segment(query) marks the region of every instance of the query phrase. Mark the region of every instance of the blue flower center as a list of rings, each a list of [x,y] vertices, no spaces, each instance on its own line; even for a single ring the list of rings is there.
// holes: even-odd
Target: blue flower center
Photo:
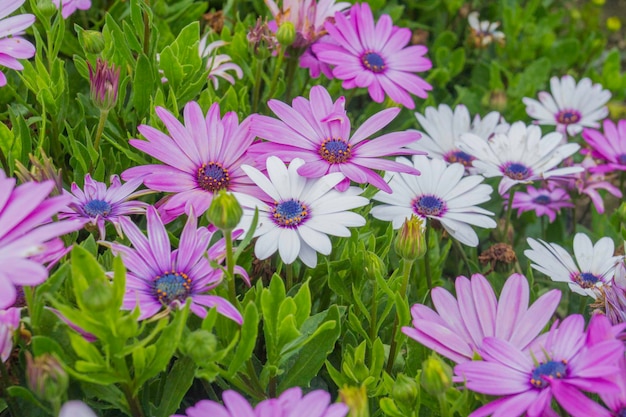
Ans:
[[[384,71],[386,67],[385,62],[381,55],[375,52],[366,52],[361,56],[361,61],[365,68],[375,73],[380,73]]]
[[[343,163],[351,158],[351,145],[344,140],[340,138],[330,138],[323,141],[318,152],[321,157],[325,160],[332,164],[337,163]]]
[[[567,361],[565,360],[558,362],[552,360],[544,363],[541,363],[533,370],[530,382],[535,388],[543,388],[547,386],[549,380],[554,378],[561,379],[566,376],[567,366]]]
[[[617,417],[626,417],[626,407],[624,407],[622,408],[617,413]]]
[[[429,195],[420,196],[414,201],[413,206],[415,213],[424,217],[441,217],[446,210],[446,206],[444,201],[439,198],[435,196]]]
[[[96,199],[90,201],[83,206],[85,213],[91,217],[95,217],[99,216],[102,217],[106,217],[110,213],[112,208],[111,204],[105,201]]]
[[[590,288],[595,287],[598,282],[601,281],[599,277],[589,272],[582,273],[578,273],[573,277],[573,281],[579,284],[583,288]]]
[[[460,163],[467,168],[472,166],[472,161],[476,159],[471,155],[460,150],[454,150],[445,155],[444,158],[448,163]]]
[[[560,124],[571,124],[579,122],[581,119],[581,113],[575,110],[567,109],[565,110],[561,110],[555,117],[556,121]]]
[[[309,217],[309,212],[307,206],[298,200],[292,199],[291,199],[280,202],[275,202],[275,206],[271,211],[274,222],[280,227],[289,228],[296,228]]]
[[[165,271],[162,275],[157,276],[153,283],[154,287],[155,293],[161,303],[167,306],[177,301],[183,304],[188,297],[191,290],[191,280],[187,274],[172,271],[172,272]]]
[[[230,183],[230,178],[228,170],[224,168],[220,163],[211,162],[209,163],[204,163],[198,168],[197,175],[197,184],[202,189],[214,193],[222,189],[227,189]]]
[[[626,154],[620,154],[617,158],[618,163],[622,165],[626,165]]]
[[[520,163],[509,163],[505,165],[503,170],[503,174],[514,180],[524,180],[531,176],[531,170],[526,166]]]
[[[551,198],[547,195],[539,195],[533,199],[533,202],[536,204],[543,205],[547,205],[551,203],[552,202]]]

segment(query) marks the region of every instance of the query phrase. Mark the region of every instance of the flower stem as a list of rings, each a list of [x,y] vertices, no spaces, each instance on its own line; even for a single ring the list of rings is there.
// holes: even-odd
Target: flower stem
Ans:
[[[260,93],[262,78],[263,64],[263,60],[259,59],[256,59],[255,77],[254,84],[252,99],[252,113],[256,113],[258,110],[258,105],[260,101]]]
[[[233,249],[232,230],[223,230],[224,235],[226,247],[226,258],[227,276],[226,278],[228,282],[229,296],[231,303],[239,309],[239,302],[237,298],[236,287],[235,283],[234,270],[234,256]]]
[[[398,309],[396,307],[396,317],[395,317],[392,331],[392,335],[390,347],[389,356],[386,368],[386,372],[391,375],[391,373],[396,357],[396,353],[398,346],[396,338],[399,326],[400,326]],[[404,299],[406,296],[409,278],[412,266],[413,265],[411,261],[403,259],[402,262],[402,282],[400,290],[400,293]]]
[[[377,321],[377,312],[378,308],[377,299],[378,287],[376,279],[373,280],[372,298],[371,302],[370,323],[369,336],[372,346],[377,335],[376,333]]]
[[[142,408],[140,403],[137,397],[132,395],[132,389],[129,385],[124,385],[123,390],[124,394],[129,406],[132,417],[144,417],[145,415]]]
[[[281,45],[279,52],[277,61],[275,66],[270,85],[269,95],[268,96],[268,100],[273,98],[275,91],[276,91],[278,79],[280,74],[285,54],[285,49]]]
[[[515,187],[514,187],[510,189],[506,215],[504,229],[502,233],[502,242],[507,243],[508,228],[510,223],[511,217],[513,200],[515,192]],[[512,240],[510,243],[513,244]]]
[[[98,153],[99,149],[100,141],[103,133],[105,124],[109,111],[110,110],[102,110],[101,109],[99,122],[97,127],[96,134],[94,142],[94,148]]]
[[[431,230],[430,223],[427,220],[425,230],[425,242],[426,246],[425,261],[425,267],[428,292],[432,291],[432,274],[430,262],[430,234]]]
[[[287,264],[285,265],[286,271],[286,293],[289,293],[294,284],[293,269],[293,264]]]

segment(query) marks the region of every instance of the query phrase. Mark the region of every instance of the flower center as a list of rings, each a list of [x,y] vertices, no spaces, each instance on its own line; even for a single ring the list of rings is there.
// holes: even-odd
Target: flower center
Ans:
[[[617,417],[626,417],[626,407],[623,407],[622,409],[617,412]]]
[[[361,57],[361,61],[365,68],[375,73],[380,73],[384,71],[386,67],[384,59],[376,52],[365,52]]]
[[[555,117],[557,122],[560,124],[571,124],[579,122],[581,119],[581,113],[576,110],[569,109],[565,109],[560,111]]]
[[[541,363],[533,370],[530,382],[534,387],[539,388],[543,388],[547,386],[550,379],[555,378],[561,379],[565,376],[567,369],[567,362],[568,361],[564,360],[559,362],[554,361],[550,361],[543,363]]]
[[[271,211],[274,221],[278,226],[286,228],[296,228],[308,218],[309,214],[307,206],[298,200],[292,199],[291,199],[280,202],[274,202],[275,206]]]
[[[424,217],[431,217],[429,216],[440,217],[445,212],[446,208],[445,202],[439,198],[435,196],[429,195],[424,195],[417,197],[413,204],[414,211],[418,214]]]
[[[626,154],[620,154],[617,158],[618,163],[622,165],[626,165]]]
[[[214,193],[222,189],[227,189],[230,183],[230,178],[228,170],[224,168],[220,163],[211,162],[209,163],[204,163],[198,168],[197,175],[197,184],[202,189]]]
[[[175,301],[182,303],[188,298],[191,287],[191,279],[184,273],[166,271],[161,275],[157,276],[154,282],[154,290],[160,302],[165,305],[168,306]]]
[[[319,155],[325,160],[332,164],[337,163],[343,163],[351,158],[351,145],[347,143],[347,142],[340,138],[330,138],[323,141],[319,150]]]
[[[578,273],[571,279],[577,283],[583,288],[590,288],[595,287],[600,280],[600,278],[593,274],[589,272],[582,273]]]
[[[443,158],[449,163],[460,163],[467,168],[472,166],[472,161],[476,159],[471,155],[464,152],[460,150],[453,150],[446,154]]]
[[[531,176],[531,169],[522,164],[518,163],[509,163],[505,165],[503,170],[503,174],[514,180],[524,180]]]
[[[85,204],[83,208],[86,213],[91,217],[96,217],[98,216],[105,217],[111,212],[112,206],[107,202],[102,200],[94,199]]]
[[[533,199],[533,202],[536,204],[542,205],[546,205],[550,204],[552,200],[551,199],[548,195],[540,195]]]

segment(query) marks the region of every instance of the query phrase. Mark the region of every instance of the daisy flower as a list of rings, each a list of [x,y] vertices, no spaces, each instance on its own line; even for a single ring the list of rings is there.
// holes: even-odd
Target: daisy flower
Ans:
[[[59,417],[98,417],[93,410],[83,402],[78,400],[72,400],[64,403],[59,412]]]
[[[422,174],[418,176],[406,174],[386,174],[385,180],[388,181],[393,193],[379,192],[372,198],[386,204],[373,207],[370,213],[376,218],[392,222],[394,229],[399,228],[405,220],[414,214],[424,219],[438,220],[448,233],[463,244],[470,246],[478,246],[478,237],[470,225],[488,228],[496,228],[496,223],[490,216],[494,214],[475,205],[488,201],[493,190],[491,186],[480,183],[485,179],[481,176],[473,175],[464,177],[465,169],[463,165],[458,163],[447,165],[443,160],[437,159],[429,160],[426,156],[416,155],[412,161],[405,158],[398,158],[397,161],[420,170]]]
[[[441,287],[433,288],[431,295],[435,311],[425,305],[415,304],[411,310],[413,319],[411,327],[403,327],[402,331],[409,337],[457,363],[473,360],[480,352],[485,337],[495,337],[509,342],[518,348],[524,349],[534,340],[551,318],[559,303],[562,293],[558,290],[551,290],[540,297],[529,307],[529,287],[527,279],[522,274],[512,274],[505,283],[499,301],[487,279],[483,275],[475,274],[469,279],[463,276],[457,277],[455,284],[457,299],[445,289]]]
[[[77,10],[88,10],[91,6],[91,0],[51,0],[57,8],[61,7],[62,16],[65,20]]]
[[[497,131],[506,131],[508,125],[501,123],[502,118],[498,112],[491,112],[482,119],[477,114],[472,121],[467,107],[461,104],[457,105],[453,111],[448,105],[442,104],[437,107],[427,107],[424,115],[415,112],[415,116],[423,129],[421,140],[408,147],[427,152],[429,157],[442,159],[449,163],[461,163],[467,168],[471,168],[474,157],[460,150],[458,146],[461,134],[471,133],[486,141]]]
[[[619,360],[619,371],[615,381],[619,388],[619,391],[615,392],[600,392],[599,394],[606,406],[613,412],[612,416],[616,416],[620,417],[626,414],[626,357],[621,357]]]
[[[604,286],[600,289],[601,293],[601,297],[599,297],[599,304],[606,316],[613,325],[626,324],[626,266],[623,260],[616,267],[614,279],[610,286]]]
[[[245,398],[235,391],[229,390],[222,394],[224,405],[210,400],[202,400],[186,410],[186,415],[175,415],[171,417],[204,417],[210,415],[222,417],[261,417],[270,416],[274,417],[285,416],[328,417],[346,417],[349,411],[348,405],[340,403],[330,404],[331,398],[327,392],[320,390],[312,391],[303,396],[299,386],[285,390],[278,398],[264,400],[253,408]]]
[[[550,223],[555,221],[557,213],[563,208],[574,206],[569,195],[564,189],[553,186],[549,186],[545,188],[538,189],[529,185],[524,192],[517,191],[514,195],[512,204],[512,208],[518,209],[518,218],[523,212],[534,211],[538,217],[547,216]]]
[[[6,17],[22,6],[25,0],[0,0],[0,65],[15,70],[22,70],[23,66],[17,59],[27,59],[32,58],[35,54],[36,50],[33,44],[20,36],[26,28],[30,27],[35,21],[35,16],[32,14],[22,14],[10,17]],[[0,88],[8,83],[4,73],[0,70]]]
[[[553,399],[573,417],[609,417],[613,415],[580,391],[596,393],[609,392],[616,392],[618,387],[612,380],[619,373],[618,360],[624,356],[624,344],[615,338],[596,343],[591,346],[586,345],[586,339],[591,336],[592,327],[590,323],[588,332],[584,330],[584,318],[580,315],[571,315],[564,319],[559,327],[553,326],[541,347],[533,352],[524,351],[505,340],[494,338],[485,338],[482,349],[483,361],[470,361],[459,364],[455,367],[455,373],[466,382],[467,388],[480,393],[502,397],[474,411],[469,417],[479,417],[491,415],[518,417],[524,415],[528,417],[558,416],[551,407],[551,403]],[[607,320],[602,315],[595,315],[592,320]]]
[[[191,311],[202,318],[206,317],[208,308],[216,307],[218,312],[240,324],[243,319],[238,310],[222,297],[205,294],[222,282],[223,270],[212,268],[206,255],[212,235],[206,227],[197,228],[197,221],[192,209],[181,235],[178,249],[172,251],[167,231],[155,208],[151,206],[146,211],[148,236],[147,238],[131,220],[125,217],[120,218],[121,226],[134,248],[128,247],[116,242],[102,242],[110,247],[114,255],[121,255],[123,261],[128,270],[126,289],[123,304],[124,309],[131,310],[138,306],[140,310],[140,320],[151,317],[164,307],[169,308],[179,308],[185,305],[187,299],[191,298]]]
[[[135,191],[142,183],[142,178],[136,178],[122,185],[117,175],[112,175],[110,181],[111,185],[108,189],[106,184],[92,179],[89,173],[85,175],[83,190],[74,182],[71,187],[71,193],[67,192],[73,198],[66,209],[59,214],[59,218],[86,220],[89,224],[98,228],[100,235],[100,239],[104,239],[106,235],[105,226],[107,222],[113,223],[118,235],[123,236],[119,222],[120,217],[144,212],[148,204],[140,201],[130,201],[136,198],[153,192],[149,190]]]
[[[616,267],[623,256],[614,256],[614,243],[610,237],[601,238],[594,246],[587,234],[577,233],[574,238],[574,251],[576,262],[565,249],[556,244],[530,238],[526,239],[531,248],[523,253],[533,262],[530,266],[549,277],[554,281],[567,282],[571,290],[579,294],[597,298],[599,288],[612,282]]]
[[[606,90],[599,84],[593,84],[589,78],[584,78],[577,83],[571,75],[565,75],[560,80],[557,76],[550,79],[551,93],[543,91],[538,94],[539,101],[529,98],[523,98],[527,114],[537,120],[533,123],[544,125],[555,125],[558,132],[572,136],[579,134],[585,127],[599,127],[598,121],[607,117],[609,113],[606,104],[611,97],[610,91]]]
[[[21,308],[9,308],[5,310],[0,310],[0,359],[2,362],[6,362],[10,355],[13,349],[13,336],[15,331],[19,326]]]
[[[486,20],[479,21],[479,13],[475,11],[468,14],[468,22],[470,26],[471,34],[470,39],[476,48],[485,48],[494,41],[501,45],[504,44],[505,36],[503,32],[496,30],[500,24],[499,22],[490,22]]]
[[[432,66],[431,61],[423,56],[428,52],[426,47],[422,45],[407,46],[413,33],[408,29],[393,26],[390,15],[382,15],[375,25],[371,9],[367,3],[356,4],[351,7],[349,18],[341,13],[335,13],[335,24],[327,20],[325,27],[329,36],[338,44],[320,43],[312,45],[313,51],[320,61],[336,66],[333,69],[333,76],[343,81],[342,88],[351,89],[357,87],[368,88],[369,94],[374,101],[380,103],[384,100],[386,94],[394,101],[412,110],[415,106],[411,93],[425,99],[432,86],[413,73],[429,70]]]
[[[333,79],[332,67],[328,64],[319,60],[312,47],[308,47],[300,56],[299,61],[299,65],[301,68],[305,68],[309,70],[309,75],[313,78],[318,78],[322,72],[328,79]],[[325,35],[318,39],[315,43],[327,43],[336,44],[330,36]]]
[[[602,160],[602,164],[591,169],[592,172],[606,173],[617,170],[622,171],[626,171],[626,120],[621,120],[616,124],[608,119],[603,121],[603,134],[597,130],[587,128],[583,130],[582,137],[592,148],[592,157]]]
[[[354,187],[342,193],[333,189],[343,178],[342,173],[332,173],[319,178],[309,179],[298,174],[299,169],[305,162],[297,157],[287,167],[279,158],[272,156],[266,161],[268,177],[253,167],[244,165],[243,169],[264,193],[261,199],[241,193],[234,193],[245,211],[238,227],[248,231],[256,208],[259,210],[259,222],[253,236],[258,237],[255,246],[255,256],[259,259],[266,259],[277,251],[285,264],[292,264],[298,257],[307,267],[314,268],[317,264],[317,252],[328,256],[332,250],[332,245],[328,235],[350,237],[349,227],[364,226],[365,220],[361,215],[348,211],[369,204],[368,199],[357,195],[361,190]]]
[[[502,176],[498,191],[502,196],[514,185],[520,183],[529,183],[535,180],[544,179],[554,176],[565,176],[584,171],[583,167],[569,167],[554,169],[559,163],[576,152],[580,147],[577,143],[561,144],[562,134],[554,132],[542,137],[541,129],[537,126],[527,126],[522,122],[514,122],[507,133],[496,133],[489,141],[482,140],[473,133],[462,134],[459,146],[462,150],[477,158],[471,163],[481,174],[488,178]]]
[[[219,82],[218,77],[223,78],[231,84],[234,85],[235,81],[234,77],[226,71],[233,71],[239,80],[243,78],[243,72],[241,67],[234,63],[229,55],[216,53],[219,47],[226,45],[226,41],[218,40],[207,44],[208,40],[208,33],[200,40],[199,47],[199,53],[201,58],[206,61],[206,68],[209,72],[208,78],[212,81],[214,88],[217,90],[219,86]]]
[[[290,106],[278,100],[270,100],[268,106],[281,120],[256,114],[251,128],[253,134],[268,141],[254,145],[250,152],[259,155],[258,159],[264,160],[268,155],[275,155],[287,162],[295,158],[302,158],[306,164],[298,170],[299,174],[309,178],[317,178],[332,172],[341,172],[346,178],[338,185],[338,190],[343,191],[348,188],[351,180],[357,183],[370,183],[380,189],[391,193],[389,186],[374,170],[378,169],[419,175],[419,171],[411,167],[382,158],[386,156],[417,154],[422,152],[406,149],[406,145],[418,140],[420,136],[418,132],[410,130],[385,134],[373,139],[367,139],[389,124],[400,112],[400,108],[392,108],[381,111],[367,120],[351,135],[351,123],[344,108],[345,98],[341,97],[334,103],[325,87],[316,86],[311,89],[309,101],[303,97],[297,97]]]
[[[254,162],[245,153],[255,137],[250,132],[250,118],[245,119],[240,125],[235,112],[228,112],[221,119],[219,104],[213,104],[205,117],[199,105],[195,102],[189,102],[184,109],[184,125],[165,109],[157,106],[155,112],[169,131],[168,135],[148,125],[139,125],[138,130],[147,140],[131,139],[129,144],[166,164],[150,165],[129,168],[121,174],[122,179],[130,181],[141,176],[145,186],[153,190],[175,193],[162,201],[158,207],[164,223],[168,223],[186,211],[186,207],[191,207],[198,216],[202,215],[210,205],[214,194],[220,190],[252,192],[249,179],[241,169],[241,164]]]

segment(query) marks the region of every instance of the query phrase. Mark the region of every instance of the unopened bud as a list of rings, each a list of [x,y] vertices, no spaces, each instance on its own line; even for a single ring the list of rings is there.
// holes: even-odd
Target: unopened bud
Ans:
[[[364,255],[365,259],[365,271],[368,278],[375,281],[377,276],[386,276],[386,270],[385,263],[381,260],[379,256],[372,252],[367,251]]]
[[[276,34],[276,37],[279,43],[283,46],[289,46],[293,44],[296,38],[296,32],[295,27],[292,22],[288,21],[284,21],[280,26]]]
[[[616,16],[612,16],[612,17],[607,18],[606,23],[607,28],[609,31],[616,32],[620,31],[620,30],[622,26],[620,18]]]
[[[81,30],[78,32],[79,36],[79,41],[83,49],[87,53],[96,54],[100,54],[104,49],[105,45],[104,38],[102,33],[98,31],[88,30]]]
[[[406,260],[413,261],[422,257],[423,257],[426,252],[426,246],[425,235],[426,231],[424,221],[423,219],[412,214],[411,217],[405,221],[399,230],[395,240],[395,249],[397,254],[402,258]]]
[[[339,395],[343,403],[345,403],[350,409],[348,417],[370,417],[369,409],[368,398],[365,386],[357,387],[345,386],[339,390]]]
[[[444,395],[451,386],[452,384],[452,368],[437,356],[432,355],[423,362],[421,378],[421,384],[425,391],[434,396]]]
[[[113,290],[110,285],[100,281],[95,281],[83,292],[82,296],[84,304],[89,306],[89,308],[96,312],[105,310],[111,305],[114,300]]]
[[[195,363],[200,364],[211,362],[213,356],[217,350],[217,339],[215,335],[207,330],[199,329],[188,335],[184,342],[184,350],[189,357],[194,360]]]
[[[44,16],[48,18],[52,17],[57,11],[57,7],[55,6],[51,0],[38,0],[36,6],[38,11]]]
[[[119,86],[120,69],[113,65],[108,66],[108,63],[98,58],[95,71],[88,61],[90,84],[90,89],[91,97],[95,105],[103,111],[107,111],[114,107],[117,101],[118,90]]]
[[[413,379],[403,374],[398,374],[397,378],[394,384],[392,391],[392,396],[395,402],[400,404],[406,406],[405,408],[409,408],[413,407],[419,393],[419,388],[415,379]]]
[[[243,211],[239,203],[233,194],[222,189],[218,193],[214,195],[210,206],[207,212],[207,217],[211,223],[221,230],[232,231],[237,225],[241,219]]]
[[[41,400],[47,401],[52,403],[56,402],[65,395],[69,384],[69,378],[58,360],[52,355],[45,353],[33,359],[31,354],[27,351],[26,355],[27,365],[27,383],[32,392]]]

